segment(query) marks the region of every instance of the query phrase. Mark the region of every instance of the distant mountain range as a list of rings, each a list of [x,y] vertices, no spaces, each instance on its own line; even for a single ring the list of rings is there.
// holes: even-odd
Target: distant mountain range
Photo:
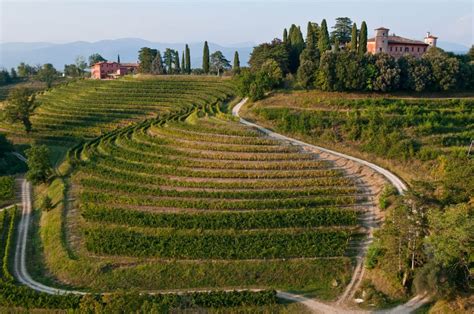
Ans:
[[[180,57],[185,45],[184,43],[163,43],[153,42],[137,38],[122,38],[124,39],[105,40],[94,42],[86,42],[82,41],[60,44],[43,42],[21,43],[0,43],[0,68],[7,68],[16,67],[21,61],[32,65],[48,63],[52,63],[57,69],[62,70],[65,64],[72,64],[77,56],[83,56],[87,59],[90,54],[98,53],[108,60],[116,60],[119,53],[122,62],[137,62],[138,50],[142,47],[148,47],[158,49],[163,52],[166,48],[170,48],[180,51]],[[246,65],[249,59],[254,43],[247,42],[224,46],[214,43],[209,43],[211,53],[214,51],[219,50],[232,62],[235,50],[239,52],[241,65]],[[202,64],[203,41],[202,42],[190,43],[191,59],[192,67],[199,68]],[[466,53],[470,47],[454,43],[441,41],[437,44],[442,49],[456,53]]]
[[[181,59],[181,53],[184,49],[186,43],[159,43],[136,38],[125,38],[113,40],[103,40],[95,42],[86,42],[82,41],[60,44],[43,42],[21,43],[0,43],[0,68],[7,68],[16,67],[19,63],[24,62],[32,65],[48,63],[52,63],[58,70],[63,70],[65,64],[69,64],[74,63],[76,56],[83,56],[87,59],[90,54],[98,53],[108,60],[116,61],[118,53],[122,62],[136,62],[138,57],[138,50],[143,47],[148,47],[160,50],[162,53],[167,48],[171,48],[179,51]],[[235,51],[238,51],[241,65],[246,65],[253,47],[253,43],[243,43],[226,46],[222,46],[214,43],[208,43],[211,53],[215,51],[220,50],[228,60],[232,63]],[[198,68],[202,66],[203,41],[195,43],[189,43],[192,67]]]

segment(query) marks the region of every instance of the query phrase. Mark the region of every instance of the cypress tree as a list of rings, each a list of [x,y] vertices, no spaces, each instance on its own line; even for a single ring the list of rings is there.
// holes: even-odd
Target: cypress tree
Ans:
[[[327,25],[327,23],[325,19],[323,19],[321,23],[319,38],[318,45],[319,50],[321,55],[326,51],[331,49],[330,41],[329,36]]]
[[[174,65],[175,69],[174,69],[176,74],[179,74],[180,72],[180,66],[179,53],[180,52],[176,51],[174,53],[174,63],[173,61]]]
[[[185,72],[188,74],[192,73],[191,72],[191,67],[190,54],[190,50],[188,44],[186,44],[185,51]]]
[[[204,73],[208,74],[209,72],[209,50],[208,43],[206,40],[204,44],[203,55],[203,59],[202,66]]]
[[[286,27],[283,32],[283,43],[287,43],[288,39],[288,33]]]
[[[233,63],[233,70],[234,74],[239,74],[240,72],[240,63],[238,51],[235,51]]]
[[[182,54],[181,63],[181,73],[186,73],[185,57],[185,54],[183,50]]]
[[[360,33],[359,36],[358,53],[362,55],[366,53],[367,51],[367,26],[365,21],[363,21],[361,25]]]
[[[357,41],[358,43],[357,36],[357,28],[356,23],[353,23],[352,27],[351,40],[351,51],[357,51]]]
[[[312,22],[308,22],[307,29],[306,43],[306,47],[316,48],[316,38],[315,29]]]
[[[166,72],[164,68],[163,63],[162,57],[160,51],[157,51],[156,57],[154,59],[151,65],[151,72],[154,74],[166,74]]]
[[[300,55],[305,47],[305,43],[300,28],[293,24],[290,29],[289,34],[289,48],[290,46],[289,55],[289,66],[290,72],[295,73],[299,65],[299,61]]]
[[[120,56],[118,53],[117,59],[117,63],[120,64],[121,63],[120,60]]]

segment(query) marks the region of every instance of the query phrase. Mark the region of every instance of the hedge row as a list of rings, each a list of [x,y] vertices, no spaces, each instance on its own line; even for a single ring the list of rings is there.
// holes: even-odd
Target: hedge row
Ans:
[[[114,228],[96,228],[90,227],[84,231],[86,248],[93,253],[103,254],[137,256],[141,257],[150,256],[165,258],[196,259],[244,259],[277,258],[323,257],[336,256],[342,256],[346,250],[351,234],[350,230],[345,229],[325,230],[260,230],[249,232],[236,232],[232,231],[220,232],[204,232],[197,230],[182,232],[165,230],[161,231],[156,231],[154,235],[148,235],[120,227]]]
[[[117,208],[87,204],[80,207],[82,215],[85,219],[92,221],[112,223],[132,226],[162,228],[191,229],[235,229],[239,230],[250,229],[293,228],[306,228],[324,226],[332,226],[343,225],[348,226],[357,224],[358,210],[331,208],[305,209],[268,211],[228,212],[188,213],[155,213],[145,212],[121,208]]]

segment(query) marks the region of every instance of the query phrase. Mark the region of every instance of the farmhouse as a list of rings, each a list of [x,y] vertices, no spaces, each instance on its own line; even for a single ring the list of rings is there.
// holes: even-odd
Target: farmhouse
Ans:
[[[436,47],[437,38],[428,32],[423,41],[409,39],[393,34],[389,35],[389,29],[382,27],[375,29],[375,37],[371,38],[367,40],[367,51],[373,54],[383,52],[388,54],[396,58],[398,58],[406,54],[412,55],[418,58],[422,56],[429,48]]]
[[[91,68],[91,77],[94,79],[111,79],[128,74],[135,73],[138,68],[138,63],[129,63],[111,62],[105,61],[103,62],[99,62],[94,64]]]

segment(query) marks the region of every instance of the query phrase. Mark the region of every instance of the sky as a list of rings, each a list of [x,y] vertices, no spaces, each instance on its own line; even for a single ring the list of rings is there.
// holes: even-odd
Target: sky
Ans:
[[[350,17],[359,27],[362,20],[366,20],[369,30],[369,36],[373,35],[373,29],[380,26],[385,26],[398,35],[415,39],[422,39],[428,30],[440,40],[471,46],[473,42],[473,0],[361,0],[325,0],[279,0],[239,0],[177,0],[173,1],[147,0],[104,0],[100,1],[82,0],[52,0],[48,1],[0,0],[0,42],[46,42],[63,43],[77,41],[87,41],[92,42],[106,39],[129,38],[140,38],[156,42],[196,42],[205,40],[225,45],[248,43],[253,44],[268,41],[276,37],[281,37],[282,30],[293,23],[301,26],[304,31],[308,21],[320,22],[324,17],[328,22],[328,26],[333,26],[335,17],[344,16]]]

